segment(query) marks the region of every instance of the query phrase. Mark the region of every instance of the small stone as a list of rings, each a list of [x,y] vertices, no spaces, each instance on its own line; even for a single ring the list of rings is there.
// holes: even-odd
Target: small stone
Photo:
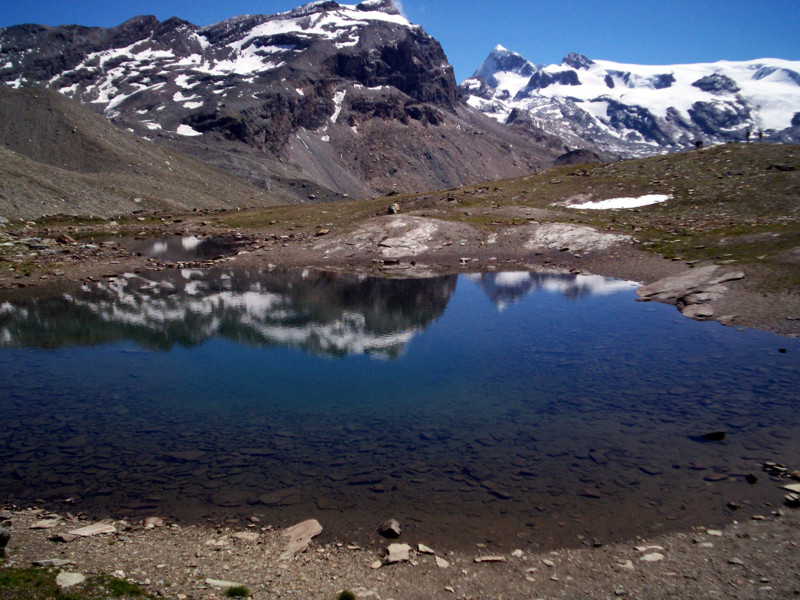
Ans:
[[[242,584],[230,581],[208,578],[204,581],[209,586],[222,589],[226,589],[234,587],[243,587]]]
[[[330,229],[324,228],[319,228],[321,229],[317,229],[315,234],[318,238],[319,237],[326,235],[330,233]]]
[[[443,589],[446,591],[452,594],[455,594],[455,591],[453,587],[451,586],[447,586]]]
[[[371,569],[375,570],[381,568],[383,564],[380,560],[375,560],[370,566]]]
[[[547,559],[542,560],[543,564],[549,567],[553,568],[555,567],[555,563],[551,560]]]
[[[389,206],[387,210],[387,214],[394,215],[394,214],[398,214],[400,211],[400,207],[399,203],[396,203],[396,202]]]
[[[475,557],[474,561],[477,563],[496,563],[507,562],[507,558],[503,556],[497,555],[488,555],[484,556]]]
[[[422,554],[427,554],[431,555],[435,554],[435,551],[429,547],[423,544],[419,543],[418,546],[418,552]]]
[[[707,535],[718,537],[722,537],[723,533],[722,531],[718,530],[712,530],[711,529],[707,530]]]
[[[662,560],[666,557],[662,554],[657,552],[653,552],[643,555],[640,559],[641,561],[648,562],[657,562]]]
[[[239,532],[232,534],[231,538],[232,537],[246,542],[257,542],[259,539],[259,534],[255,532]]]
[[[750,473],[745,476],[745,480],[750,484],[752,485],[758,482],[758,478],[755,474],[751,473]]]
[[[388,545],[387,549],[387,564],[393,564],[401,562],[406,562],[410,560],[409,552],[411,551],[411,547],[407,544],[399,544],[396,543]]]
[[[735,565],[744,566],[745,562],[740,559],[735,557],[734,558],[730,558],[728,561],[729,564]]]
[[[111,534],[116,533],[116,529],[113,525],[106,523],[96,523],[91,525],[68,532],[71,535],[83,537],[89,537],[97,535]]]
[[[32,561],[32,566],[43,567],[54,567],[58,568],[69,565],[75,564],[74,561],[66,559],[42,559],[40,560]]]
[[[396,519],[389,519],[381,524],[378,529],[379,533],[384,537],[393,539],[400,537],[402,531],[401,527],[399,523]]]
[[[706,482],[718,482],[727,480],[728,476],[724,474],[718,473],[712,473],[703,478]]]
[[[59,587],[63,588],[67,588],[81,583],[85,581],[86,577],[80,573],[62,572],[57,575],[56,579],[56,583]]]
[[[619,566],[623,569],[632,571],[635,570],[635,566],[631,560],[626,560],[622,561],[619,561]]]
[[[707,441],[723,441],[726,436],[726,431],[714,431],[701,435],[702,438]]]
[[[782,490],[783,489],[790,492],[796,493],[800,493],[800,483],[796,483],[798,484],[789,484],[782,486]]]
[[[61,521],[61,519],[57,517],[56,518],[46,519],[37,521],[33,523],[28,527],[31,529],[48,529],[53,528],[59,525]]]
[[[159,517],[147,517],[144,521],[144,528],[148,530],[158,527],[163,527],[165,523],[163,519]]]
[[[435,556],[435,561],[438,567],[444,569],[449,568],[450,564],[448,561],[442,558],[437,556],[436,558]]]
[[[800,494],[795,493],[791,493],[784,496],[784,503],[787,507],[792,508],[800,508]]]
[[[523,555],[523,551],[520,549],[516,549],[512,552],[512,556],[516,558],[521,558]]]

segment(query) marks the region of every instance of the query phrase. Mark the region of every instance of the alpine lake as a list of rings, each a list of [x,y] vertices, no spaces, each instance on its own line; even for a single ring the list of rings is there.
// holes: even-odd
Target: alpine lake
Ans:
[[[453,547],[542,547],[604,543],[701,525],[715,525],[782,508],[785,481],[764,470],[765,462],[800,469],[800,340],[687,320],[671,306],[637,302],[634,283],[599,277],[550,273],[499,272],[411,279],[385,279],[313,270],[283,272],[215,268],[128,274],[16,301],[0,301],[0,461],[1,501],[134,521],[150,515],[187,522],[259,519],[278,526],[317,517],[329,538],[368,544],[377,538],[377,525],[391,517],[402,523],[404,539]]]

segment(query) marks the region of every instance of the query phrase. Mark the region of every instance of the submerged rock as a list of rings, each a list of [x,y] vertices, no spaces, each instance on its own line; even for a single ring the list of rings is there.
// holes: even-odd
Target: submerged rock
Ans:
[[[384,537],[389,538],[397,538],[401,536],[402,530],[399,522],[395,519],[389,519],[381,524],[378,530],[380,534]]]

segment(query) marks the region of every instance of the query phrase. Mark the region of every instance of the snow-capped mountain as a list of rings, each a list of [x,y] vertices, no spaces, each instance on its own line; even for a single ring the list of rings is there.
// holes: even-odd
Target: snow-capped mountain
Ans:
[[[13,87],[48,87],[87,104],[119,125],[159,143],[166,143],[270,188],[288,190],[301,199],[330,192],[361,196],[396,189],[428,189],[528,172],[557,152],[503,127],[464,104],[448,61],[439,43],[399,13],[391,0],[366,0],[353,6],[320,0],[277,15],[245,15],[202,28],[176,18],[161,22],[151,16],[137,17],[111,29],[62,26],[19,25],[0,30],[0,83]]]
[[[537,65],[498,45],[471,78],[463,82],[460,87],[469,104],[503,123],[527,123],[562,138],[570,148],[596,148],[610,155],[640,156],[694,146],[695,142],[714,143],[746,139],[748,130],[754,140],[761,131],[766,139],[800,142],[800,62],[775,59],[657,66],[625,64],[591,59],[573,52],[558,65]]]

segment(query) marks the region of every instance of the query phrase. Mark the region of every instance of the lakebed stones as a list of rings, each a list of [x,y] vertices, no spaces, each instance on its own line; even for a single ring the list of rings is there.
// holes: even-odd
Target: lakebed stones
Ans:
[[[313,518],[295,525],[284,530],[283,534],[288,540],[288,544],[286,549],[280,557],[280,560],[290,560],[307,549],[310,544],[312,539],[322,533],[323,529],[319,522]]]

